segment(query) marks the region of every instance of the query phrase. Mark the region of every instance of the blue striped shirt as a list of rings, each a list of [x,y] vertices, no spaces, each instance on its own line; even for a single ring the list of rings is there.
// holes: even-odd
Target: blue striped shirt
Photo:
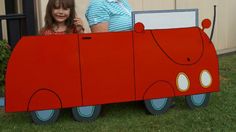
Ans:
[[[86,16],[89,24],[90,26],[103,22],[108,22],[109,24],[109,31],[122,31],[131,30],[132,28],[131,8],[127,0],[90,0],[90,3],[86,12]]]

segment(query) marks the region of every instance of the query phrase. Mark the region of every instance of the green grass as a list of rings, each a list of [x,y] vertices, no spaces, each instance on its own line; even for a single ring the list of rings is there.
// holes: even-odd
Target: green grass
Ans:
[[[4,113],[3,109],[0,109],[0,131],[17,131],[15,132],[24,131],[53,131],[57,132],[62,131],[118,131],[126,132],[131,131],[141,131],[139,132],[148,131],[187,131],[185,132],[194,131],[224,131],[228,132],[236,130],[236,61],[236,54],[232,54],[219,57],[220,59],[221,88],[221,92],[212,94],[210,99],[209,106],[205,108],[193,110],[190,110],[185,103],[184,97],[179,97],[175,99],[176,107],[172,108],[166,113],[160,116],[154,116],[146,114],[144,106],[142,102],[136,102],[126,103],[107,105],[103,106],[103,110],[101,114],[98,119],[94,122],[88,123],[81,123],[73,121],[70,110],[66,109],[62,111],[59,119],[56,123],[42,126],[34,125],[31,121],[30,115],[27,113],[20,113],[8,114]]]

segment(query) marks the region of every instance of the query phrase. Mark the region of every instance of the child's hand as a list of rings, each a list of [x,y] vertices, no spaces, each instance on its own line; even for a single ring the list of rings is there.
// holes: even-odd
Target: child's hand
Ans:
[[[76,27],[77,32],[79,33],[83,33],[84,31],[83,23],[81,19],[82,18],[75,18],[74,20],[74,24]]]
[[[74,21],[74,25],[77,26],[82,26],[83,28],[83,23],[81,19],[82,18],[75,18]]]

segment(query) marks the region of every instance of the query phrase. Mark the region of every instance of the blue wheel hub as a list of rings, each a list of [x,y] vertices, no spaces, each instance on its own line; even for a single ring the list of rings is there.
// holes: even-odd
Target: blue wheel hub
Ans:
[[[78,107],[77,110],[80,115],[80,116],[88,118],[93,116],[93,114],[95,110],[95,106],[88,106],[84,107]]]
[[[55,112],[55,110],[44,110],[42,111],[36,111],[35,113],[38,119],[42,121],[46,121],[50,120],[53,116],[53,115]]]
[[[165,106],[167,102],[168,99],[167,98],[163,98],[161,99],[155,99],[151,100],[151,104],[154,109],[157,110],[162,110]]]
[[[199,106],[203,104],[205,100],[206,96],[206,94],[200,94],[196,95],[192,95],[191,98],[193,104],[197,106]]]

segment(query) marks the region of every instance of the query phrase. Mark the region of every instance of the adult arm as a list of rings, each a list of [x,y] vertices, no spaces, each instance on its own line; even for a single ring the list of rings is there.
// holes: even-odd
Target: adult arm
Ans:
[[[108,32],[109,30],[109,23],[107,22],[103,22],[90,26],[91,30],[92,33],[103,32]]]
[[[91,32],[95,33],[96,32],[108,32],[109,30],[109,19],[110,21],[109,11],[108,11],[106,6],[104,5],[106,5],[106,1],[98,0],[92,0],[90,3],[86,12],[86,17],[90,26],[91,30]]]

